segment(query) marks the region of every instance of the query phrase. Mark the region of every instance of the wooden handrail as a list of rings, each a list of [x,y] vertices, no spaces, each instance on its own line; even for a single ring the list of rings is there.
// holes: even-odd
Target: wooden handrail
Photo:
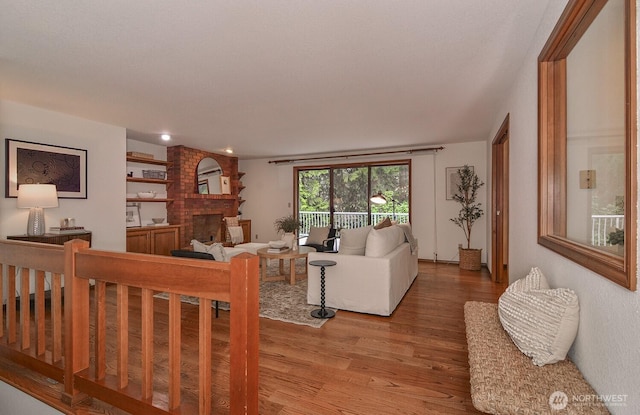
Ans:
[[[230,263],[140,254],[112,252],[90,249],[86,241],[74,240],[66,243],[64,247],[15,241],[0,241],[0,264],[8,265],[9,279],[7,309],[7,330],[0,324],[0,353],[21,364],[28,362],[28,367],[64,383],[63,401],[72,404],[90,395],[132,413],[175,413],[183,411],[180,398],[181,354],[181,294],[199,298],[199,392],[198,413],[211,414],[212,326],[212,300],[228,301],[231,305],[229,333],[230,351],[230,414],[258,414],[258,307],[258,257],[245,253],[234,257]],[[161,393],[169,399],[154,399],[153,379],[154,295],[157,291],[169,293],[168,333],[168,392]],[[129,372],[128,301],[130,288],[141,289],[141,334],[140,379],[133,379]],[[51,272],[53,341],[44,342],[44,272]],[[20,301],[20,316],[16,315],[16,270],[23,268],[19,275],[21,286],[20,299],[29,298],[29,270],[34,270],[36,276],[35,313],[32,317],[29,312],[29,301]],[[108,321],[106,303],[107,285],[115,284],[117,317]],[[117,357],[107,357],[107,327],[117,327]],[[117,360],[116,376],[107,376],[107,362]],[[62,325],[61,277],[64,273],[64,321]],[[29,335],[31,322],[35,321],[35,342]],[[94,305],[92,328],[90,322],[92,300]],[[0,279],[0,299],[4,289]],[[65,345],[61,347],[63,326]],[[0,306],[0,319],[4,316]],[[50,343],[52,350],[45,350]],[[95,346],[90,349],[91,339]]]

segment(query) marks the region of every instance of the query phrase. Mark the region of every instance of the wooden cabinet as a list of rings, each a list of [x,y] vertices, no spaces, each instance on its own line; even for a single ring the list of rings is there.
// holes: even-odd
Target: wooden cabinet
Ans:
[[[239,224],[242,228],[243,232],[243,238],[244,242],[251,242],[251,220],[239,220]]]
[[[133,228],[127,229],[126,247],[127,252],[132,252],[162,255],[170,255],[171,250],[178,249],[180,241],[180,226],[176,225],[170,225],[168,226]]]
[[[12,240],[17,240],[50,244],[62,245],[66,242],[73,239],[79,239],[88,241],[91,246],[92,234],[89,230],[84,232],[81,232],[65,234],[55,234],[47,233],[43,235],[37,236],[21,235],[17,235],[7,236],[7,239]]]

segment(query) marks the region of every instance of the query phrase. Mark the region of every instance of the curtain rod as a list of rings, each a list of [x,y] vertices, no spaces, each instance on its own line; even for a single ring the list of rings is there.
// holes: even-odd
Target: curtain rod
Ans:
[[[301,158],[293,159],[273,160],[269,160],[268,163],[281,164],[292,163],[306,161],[326,160],[343,158],[346,159],[353,157],[362,157],[379,155],[396,154],[403,153],[410,154],[418,152],[432,151],[436,152],[445,148],[441,146],[439,147],[433,147],[413,149],[404,150],[388,151],[379,152],[363,153],[359,153],[346,155],[324,156]]]

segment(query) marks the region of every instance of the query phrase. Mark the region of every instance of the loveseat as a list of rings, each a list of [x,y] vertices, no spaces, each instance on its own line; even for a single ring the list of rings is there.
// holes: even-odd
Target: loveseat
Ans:
[[[325,267],[325,305],[331,308],[387,316],[391,315],[413,282],[418,272],[418,250],[417,241],[413,237],[410,225],[402,224],[379,228],[367,227],[342,230],[340,234],[340,245],[338,253],[313,252],[308,254],[308,261],[321,260],[331,260],[336,262],[335,266]],[[308,282],[307,303],[319,305],[321,301],[320,284],[320,267],[308,266]]]

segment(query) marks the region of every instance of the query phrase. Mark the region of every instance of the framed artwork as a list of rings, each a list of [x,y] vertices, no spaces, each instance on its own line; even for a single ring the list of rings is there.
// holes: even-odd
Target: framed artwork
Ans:
[[[19,184],[55,184],[59,198],[87,199],[87,150],[15,140],[6,138],[6,176],[5,197],[17,197]]]
[[[220,176],[221,192],[223,194],[231,194],[230,187],[230,177],[228,176]]]
[[[207,179],[203,180],[200,180],[198,183],[198,193],[201,194],[209,194],[209,180]]]
[[[126,228],[133,227],[141,227],[140,209],[138,204],[128,204],[126,207]]]
[[[463,168],[463,165],[458,167],[447,167],[445,172],[446,184],[446,200],[453,200],[453,196],[458,192],[458,186],[460,183],[458,172],[459,169]],[[469,166],[472,172],[474,171],[474,166]]]

